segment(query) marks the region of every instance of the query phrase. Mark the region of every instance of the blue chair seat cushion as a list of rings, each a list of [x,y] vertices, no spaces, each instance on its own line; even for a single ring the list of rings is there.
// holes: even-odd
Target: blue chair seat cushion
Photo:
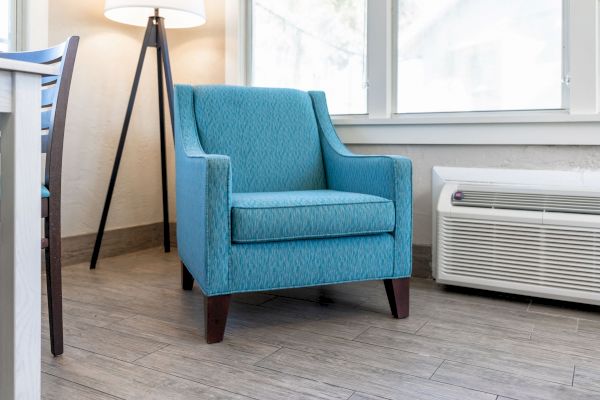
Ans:
[[[363,235],[393,232],[395,225],[395,211],[393,202],[387,199],[365,194],[327,190],[311,190],[307,191],[233,193],[231,215],[232,243],[248,243]]]

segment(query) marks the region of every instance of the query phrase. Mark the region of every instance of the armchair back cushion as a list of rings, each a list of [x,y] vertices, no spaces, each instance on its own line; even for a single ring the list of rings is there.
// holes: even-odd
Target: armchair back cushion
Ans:
[[[291,89],[276,89],[221,86],[203,86],[194,88],[194,106],[200,142],[205,153],[226,155],[231,158],[232,170],[232,192],[270,192],[325,189],[326,185],[318,127],[311,99],[307,93]]]

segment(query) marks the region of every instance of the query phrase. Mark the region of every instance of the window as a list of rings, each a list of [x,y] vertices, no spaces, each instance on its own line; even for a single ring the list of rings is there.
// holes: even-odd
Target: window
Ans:
[[[396,113],[422,113],[468,111],[556,109],[563,108],[562,89],[563,67],[562,0],[427,0],[400,0],[397,4],[397,67],[396,76],[397,88]]]
[[[13,49],[12,28],[13,30],[13,4],[12,0],[0,0],[0,51],[5,52]]]
[[[600,2],[592,0],[243,0],[228,0],[227,82],[272,87],[293,87],[305,90],[324,90],[337,124],[397,124],[517,122],[549,122],[600,119],[600,54],[597,33],[600,29]]]
[[[252,0],[252,17],[251,30],[250,83],[255,86],[278,87],[292,87],[305,90],[324,90],[327,94],[330,112],[334,114],[367,114],[366,55],[367,46],[366,27],[367,0]]]

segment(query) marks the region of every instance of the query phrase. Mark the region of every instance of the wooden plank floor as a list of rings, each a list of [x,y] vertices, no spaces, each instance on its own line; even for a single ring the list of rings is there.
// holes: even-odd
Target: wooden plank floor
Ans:
[[[181,291],[177,253],[163,254],[159,248],[104,260],[94,272],[83,264],[63,268],[65,331],[65,354],[55,359],[49,354],[47,315],[43,317],[43,399],[84,399],[338,399],[365,400],[400,399],[563,400],[600,399],[600,308],[461,289],[443,288],[431,281],[413,279],[411,291],[411,316],[404,320],[392,320],[382,282],[370,282],[234,296],[224,343],[207,346],[203,336],[203,299],[197,287],[191,292]]]

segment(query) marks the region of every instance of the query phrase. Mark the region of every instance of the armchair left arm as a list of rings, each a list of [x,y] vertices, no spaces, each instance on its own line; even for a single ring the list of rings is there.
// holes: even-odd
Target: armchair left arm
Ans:
[[[175,140],[176,166],[177,238],[179,255],[189,271],[201,287],[205,295],[211,296],[228,292],[230,241],[231,189],[232,180],[230,160],[228,156],[207,154],[201,147],[194,114],[193,90],[191,86],[177,85],[175,89]]]

